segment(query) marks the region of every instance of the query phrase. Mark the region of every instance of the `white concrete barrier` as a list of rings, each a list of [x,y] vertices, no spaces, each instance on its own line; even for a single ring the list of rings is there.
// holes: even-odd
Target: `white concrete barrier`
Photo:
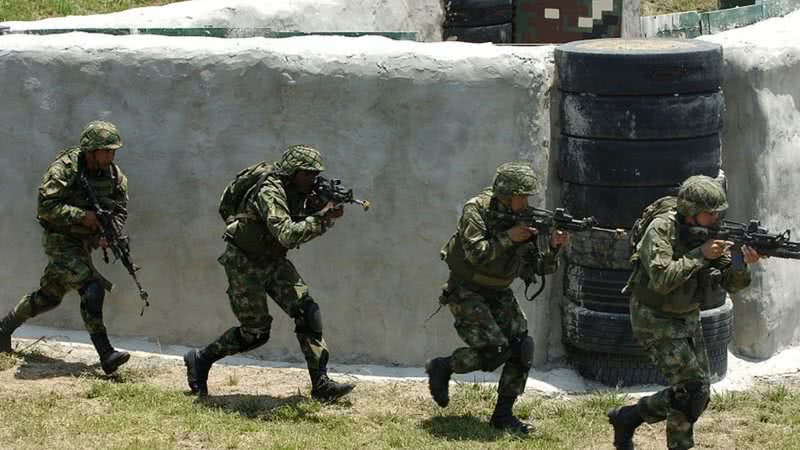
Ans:
[[[59,149],[77,142],[81,125],[96,117],[117,122],[127,146],[118,152],[118,162],[130,177],[130,233],[143,284],[149,289],[152,307],[139,318],[139,301],[132,283],[119,265],[107,267],[97,260],[99,269],[116,282],[117,288],[107,299],[106,317],[111,334],[146,335],[165,343],[205,344],[236,323],[225,296],[226,280],[216,259],[223,249],[223,224],[216,212],[221,191],[237,171],[259,160],[276,160],[285,146],[302,142],[320,147],[330,174],[341,178],[374,205],[366,214],[352,207],[328,234],[290,254],[322,309],[326,335],[335,361],[418,365],[432,355],[446,353],[460,345],[447,310],[424,323],[435,307],[447,269],[438,256],[439,247],[451,236],[464,201],[489,184],[496,166],[511,159],[529,159],[547,186],[550,131],[549,92],[553,83],[552,47],[498,47],[486,44],[396,42],[383,38],[308,37],[272,40],[262,39],[169,38],[154,36],[116,37],[75,33],[48,37],[16,35],[0,36],[0,202],[1,308],[6,311],[25,293],[35,289],[46,261],[39,244],[41,231],[35,220],[36,188],[45,169]],[[552,326],[558,326],[557,310],[545,297],[533,305],[524,301],[541,363],[546,357]],[[271,341],[257,354],[277,358],[300,358],[291,320],[272,303],[275,319]],[[77,296],[71,293],[60,307],[34,323],[81,329]]]
[[[727,105],[726,125],[723,134],[723,167],[729,180],[730,209],[728,219],[743,221],[758,218],[774,232],[790,229],[795,233],[800,233],[800,152],[800,11],[783,18],[771,19],[751,26],[703,38],[723,45],[725,61],[724,85]],[[734,297],[736,316],[734,347],[744,355],[759,358],[769,357],[780,349],[800,342],[800,261],[771,259],[761,263],[756,269],[752,286]],[[794,240],[800,240],[800,235],[794,234]]]

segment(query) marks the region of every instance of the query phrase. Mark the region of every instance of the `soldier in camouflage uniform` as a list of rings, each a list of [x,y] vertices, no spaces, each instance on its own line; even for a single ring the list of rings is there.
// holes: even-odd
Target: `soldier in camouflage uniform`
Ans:
[[[710,397],[709,366],[700,319],[700,306],[706,295],[713,295],[721,289],[734,293],[748,286],[751,280],[748,265],[757,262],[760,257],[752,248],[745,246],[733,253],[728,249],[731,243],[726,241],[686,242],[679,232],[680,224],[709,227],[716,223],[720,213],[728,207],[725,192],[714,179],[704,176],[692,176],[681,185],[675,207],[655,214],[636,245],[631,259],[634,269],[626,289],[631,289],[630,315],[633,333],[657,368],[669,382],[670,387],[639,400],[637,404],[609,410],[608,415],[615,432],[614,445],[618,450],[634,449],[632,440],[635,430],[642,422],[655,423],[667,420],[667,443],[670,450],[687,449],[694,447],[693,426],[707,406]]]
[[[116,152],[123,144],[119,132],[113,124],[102,121],[93,121],[86,125],[81,132],[80,145],[62,151],[44,174],[38,193],[38,221],[44,229],[42,244],[49,261],[40,282],[40,288],[22,298],[13,310],[0,321],[0,352],[11,352],[11,333],[25,321],[53,309],[60,304],[65,294],[76,289],[80,296],[80,313],[100,358],[102,369],[109,375],[131,358],[127,352],[117,351],[110,344],[103,321],[102,309],[106,290],[111,291],[112,285],[93,267],[91,251],[99,247],[105,248],[109,245],[98,234],[98,219],[78,181],[80,176],[86,176],[103,207],[112,212],[114,221],[121,230],[127,219],[127,178],[113,161]]]
[[[528,197],[538,191],[536,177],[526,162],[513,162],[501,165],[497,170],[492,186],[466,202],[456,232],[441,251],[441,257],[448,264],[450,275],[439,301],[448,306],[455,319],[455,329],[467,346],[454,350],[451,356],[433,358],[426,365],[432,397],[440,407],[446,407],[449,401],[449,381],[452,373],[466,373],[478,370],[493,371],[503,365],[498,391],[498,400],[489,424],[493,427],[526,434],[529,428],[512,414],[513,403],[523,392],[533,360],[533,340],[528,334],[527,319],[509,286],[519,276],[529,283],[535,274],[542,275],[556,272],[558,265],[558,252],[568,238],[567,232],[555,231],[550,235],[548,248],[542,253],[538,247],[537,230],[520,223],[510,227],[501,225],[492,213],[516,213],[528,206]]]
[[[355,385],[332,381],[327,375],[328,349],[322,334],[322,323],[320,309],[309,293],[309,289],[292,264],[286,257],[288,251],[324,234],[343,213],[343,209],[325,205],[321,210],[317,207],[308,208],[313,199],[312,190],[315,178],[324,169],[319,151],[311,147],[298,145],[286,149],[280,161],[271,166],[264,165],[265,176],[244,197],[236,215],[226,219],[227,227],[224,237],[228,244],[218,262],[224,267],[229,283],[228,294],[232,310],[241,324],[228,330],[215,341],[204,348],[189,351],[184,357],[187,368],[187,381],[193,393],[208,395],[207,380],[212,364],[223,357],[254,349],[266,343],[269,339],[272,318],[268,310],[267,295],[271,297],[285,313],[294,319],[296,335],[307,364],[312,384],[312,397],[321,400],[334,400],[350,392]]]

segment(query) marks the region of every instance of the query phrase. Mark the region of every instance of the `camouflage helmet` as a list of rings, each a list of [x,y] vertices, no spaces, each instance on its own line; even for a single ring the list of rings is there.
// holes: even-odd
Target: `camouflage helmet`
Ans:
[[[278,171],[285,175],[292,175],[296,170],[324,171],[324,167],[322,163],[320,151],[310,146],[302,145],[293,145],[284,152],[278,164]]]
[[[81,131],[80,145],[84,150],[91,151],[102,149],[117,149],[123,146],[123,143],[117,127],[112,123],[104,121],[91,121]]]
[[[493,182],[493,191],[495,195],[533,195],[537,193],[539,189],[536,177],[532,169],[528,163],[521,161],[504,163],[497,170]]]
[[[701,212],[719,212],[727,209],[728,205],[725,192],[722,186],[714,179],[707,176],[698,175],[690,177],[682,183],[678,192],[677,209],[678,213],[686,217],[693,216]]]

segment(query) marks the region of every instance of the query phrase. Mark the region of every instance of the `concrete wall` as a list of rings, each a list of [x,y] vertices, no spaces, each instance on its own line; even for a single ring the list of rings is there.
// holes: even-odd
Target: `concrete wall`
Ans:
[[[163,343],[205,344],[236,323],[227,303],[225,275],[215,259],[223,251],[222,223],[216,211],[220,193],[236,171],[257,161],[277,159],[284,146],[300,142],[320,146],[330,174],[344,179],[374,205],[366,214],[352,207],[328,234],[290,254],[322,307],[326,333],[335,361],[365,361],[418,365],[432,355],[448,352],[460,344],[446,310],[424,324],[434,308],[447,272],[437,253],[452,232],[464,201],[488,184],[499,163],[520,158],[530,159],[546,186],[549,162],[550,116],[549,93],[553,78],[552,47],[519,48],[457,43],[422,44],[377,38],[306,37],[277,40],[100,36],[77,33],[50,37],[14,35],[0,37],[0,180],[0,254],[5,262],[0,275],[0,309],[5,310],[36,286],[46,261],[39,245],[40,230],[35,221],[35,190],[43,172],[59,148],[76,143],[81,125],[97,117],[117,122],[127,145],[118,154],[118,162],[129,176],[131,195],[129,229],[143,284],[149,289],[152,306],[139,318],[139,301],[132,283],[119,265],[107,267],[97,260],[98,268],[118,285],[107,299],[106,318],[112,334],[149,336]],[[558,313],[546,295],[534,305],[524,301],[532,333],[537,337],[538,362],[545,360]],[[300,359],[291,320],[271,303],[275,318],[272,340],[258,354],[263,356]],[[77,295],[69,294],[61,307],[34,322],[80,330]]]
[[[138,8],[111,14],[54,18],[29,22],[4,22],[14,29],[48,29],[137,27],[142,28],[165,27],[201,27],[210,26],[228,28],[266,27],[276,31],[302,31],[306,32],[341,31],[416,31],[421,41],[441,41],[441,28],[444,12],[441,0],[275,0],[271,1],[253,0],[193,0],[161,6]]]
[[[729,181],[730,209],[728,217],[733,220],[746,221],[757,217],[773,231],[792,230],[794,240],[800,240],[800,203],[797,199],[800,192],[797,181],[800,173],[800,109],[800,11],[783,18],[770,20],[748,27],[705,38],[723,45],[725,58],[724,88],[727,106],[726,126],[723,132],[723,166]],[[800,261],[770,259],[756,267],[753,286],[734,297],[737,319],[733,345],[744,355],[761,358],[770,356],[780,349],[800,342],[800,309],[797,302],[800,297]]]

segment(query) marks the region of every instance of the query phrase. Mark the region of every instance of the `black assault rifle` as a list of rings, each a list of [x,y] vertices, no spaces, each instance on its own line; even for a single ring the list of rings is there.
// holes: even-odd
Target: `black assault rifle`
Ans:
[[[139,296],[145,304],[142,309],[140,315],[143,315],[144,307],[149,307],[148,294],[143,288],[135,273],[141,268],[133,262],[129,247],[129,238],[121,235],[114,222],[112,213],[102,208],[96,195],[89,183],[86,174],[82,173],[79,178],[79,183],[81,188],[92,206],[93,210],[97,217],[100,227],[101,236],[105,239],[115,258],[121,262],[135,282],[139,292]],[[105,247],[103,251],[105,263],[109,263],[109,259]]]
[[[313,192],[318,198],[321,205],[324,205],[330,202],[334,203],[335,207],[340,207],[346,203],[357,204],[361,205],[365,212],[370,208],[370,202],[366,200],[354,199],[353,190],[342,186],[340,179],[327,179],[321,176],[317,176],[314,183]]]
[[[540,235],[549,235],[554,230],[562,230],[570,232],[585,232],[593,229],[614,232],[618,239],[622,239],[626,236],[624,230],[611,230],[597,227],[598,221],[592,217],[588,217],[581,219],[576,219],[562,208],[557,208],[553,211],[534,207],[527,207],[518,213],[512,213],[492,212],[493,215],[503,227],[512,227],[518,224],[523,224],[538,230]],[[530,297],[526,296],[529,285],[536,282],[535,278],[526,282],[525,294],[528,301],[533,301],[545,288],[545,277],[541,276],[542,282],[540,288]]]
[[[791,233],[788,229],[779,234],[770,233],[767,228],[762,227],[759,220],[752,220],[747,224],[732,221],[724,220],[721,226],[710,228],[699,226],[681,225],[681,238],[687,241],[700,243],[710,240],[726,240],[734,243],[737,248],[746,245],[752,248],[761,256],[794,259],[800,259],[800,242],[791,242]]]

